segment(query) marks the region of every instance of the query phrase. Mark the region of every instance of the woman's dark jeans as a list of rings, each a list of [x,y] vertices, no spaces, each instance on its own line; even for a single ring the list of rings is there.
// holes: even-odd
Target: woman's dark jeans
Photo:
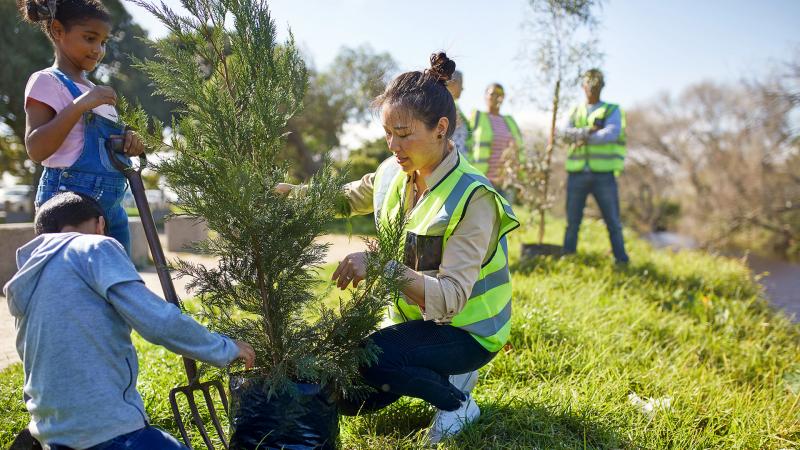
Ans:
[[[451,411],[457,409],[465,398],[465,394],[448,381],[449,375],[471,372],[487,364],[496,354],[488,351],[467,332],[459,328],[448,325],[439,325],[432,321],[415,320],[387,327],[372,334],[371,339],[381,350],[376,364],[360,368],[364,381],[377,390],[362,401],[342,400],[339,404],[341,414],[348,415],[376,411],[394,402],[402,396],[409,396],[423,399],[440,409]]]
[[[567,227],[564,240],[564,253],[568,254],[577,252],[578,234],[582,219],[587,197],[591,193],[594,197],[604,219],[608,232],[614,257],[618,263],[627,263],[629,259],[625,250],[620,213],[617,183],[613,172],[598,172],[585,171],[568,173],[566,210],[567,214]]]

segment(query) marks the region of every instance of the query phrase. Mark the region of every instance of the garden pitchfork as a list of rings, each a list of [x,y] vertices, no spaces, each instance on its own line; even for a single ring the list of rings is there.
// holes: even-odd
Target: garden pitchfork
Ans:
[[[150,251],[154,261],[165,299],[179,308],[181,304],[174,287],[146,195],[141,172],[147,165],[146,155],[140,154],[138,167],[131,166],[116,157],[115,153],[123,153],[124,138],[115,137],[106,141],[106,149],[110,160],[117,170],[123,173],[128,180],[141,220]],[[223,429],[218,417],[212,393],[212,388],[217,391],[224,409],[227,413],[228,407],[227,396],[220,380],[200,382],[196,363],[193,359],[182,357],[183,362],[189,385],[175,387],[168,394],[174,418],[186,445],[192,448],[184,421],[179,409],[177,400],[178,394],[182,394],[186,399],[190,409],[192,421],[200,434],[208,450],[215,450],[204,424],[194,394],[201,391],[213,425],[221,440],[224,448],[228,448]]]

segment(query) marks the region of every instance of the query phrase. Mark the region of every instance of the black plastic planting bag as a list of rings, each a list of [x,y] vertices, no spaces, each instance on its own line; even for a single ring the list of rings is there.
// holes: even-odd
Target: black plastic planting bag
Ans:
[[[265,378],[247,378],[232,376],[230,380],[231,403],[230,408],[230,421],[231,431],[230,450],[273,449],[299,450],[304,449],[336,449],[338,440],[338,410],[332,396],[317,384],[296,384],[296,394],[288,393],[268,397]]]

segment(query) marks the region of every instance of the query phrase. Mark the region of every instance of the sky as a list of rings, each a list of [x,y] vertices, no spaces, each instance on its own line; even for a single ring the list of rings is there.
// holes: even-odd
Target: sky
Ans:
[[[425,69],[431,52],[444,50],[464,74],[464,91],[458,104],[467,113],[476,108],[485,109],[483,94],[488,83],[500,82],[506,89],[506,101],[501,112],[514,115],[522,125],[543,122],[545,116],[537,102],[530,101],[525,93],[532,92],[530,70],[519,63],[520,41],[526,36],[521,25],[529,13],[528,0],[406,0],[393,2],[382,0],[273,0],[268,2],[279,30],[284,37],[289,26],[303,50],[317,69],[325,69],[341,48],[369,44],[375,51],[391,53],[402,71]],[[600,49],[606,55],[602,65],[606,80],[603,99],[629,107],[654,99],[663,92],[676,93],[692,83],[707,80],[730,82],[764,75],[794,57],[800,58],[800,2],[796,0],[661,0],[607,0],[598,12]],[[164,36],[166,30],[143,9],[126,3],[134,18],[154,37]],[[179,0],[163,0],[168,6],[178,6]]]

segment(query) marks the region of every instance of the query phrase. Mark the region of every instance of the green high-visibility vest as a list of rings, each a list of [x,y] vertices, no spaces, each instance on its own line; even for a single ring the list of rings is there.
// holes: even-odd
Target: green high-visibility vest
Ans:
[[[604,103],[589,114],[587,114],[587,108],[585,104],[574,107],[570,114],[575,128],[591,128],[596,120],[605,121],[615,110],[619,110],[621,117],[621,126],[618,141],[613,143],[594,145],[572,145],[569,149],[565,166],[568,172],[576,172],[583,171],[585,167],[594,172],[613,172],[618,173],[623,170],[626,153],[626,117],[624,111],[615,104]]]
[[[406,236],[433,238],[441,237],[441,256],[451,235],[463,217],[468,201],[478,188],[484,188],[493,193],[500,220],[497,245],[491,257],[482,266],[464,309],[454,316],[450,324],[468,331],[489,352],[497,352],[507,341],[510,333],[511,303],[512,289],[508,261],[508,249],[506,235],[520,225],[509,203],[497,193],[489,181],[459,154],[457,166],[427,193],[409,213],[405,231]],[[405,195],[409,179],[393,157],[383,162],[376,172],[374,180],[373,203],[376,222],[387,225],[391,217],[404,213]],[[423,318],[419,305],[403,297],[397,297],[389,307],[389,317],[396,323]]]
[[[472,145],[473,149],[470,163],[482,173],[486,174],[488,171],[488,164],[492,151],[491,147],[494,135],[489,114],[485,112],[474,111],[471,123],[473,144]],[[523,146],[522,135],[518,126],[514,119],[509,115],[504,115],[503,118],[517,146],[519,153],[519,157],[522,158],[524,151]]]

